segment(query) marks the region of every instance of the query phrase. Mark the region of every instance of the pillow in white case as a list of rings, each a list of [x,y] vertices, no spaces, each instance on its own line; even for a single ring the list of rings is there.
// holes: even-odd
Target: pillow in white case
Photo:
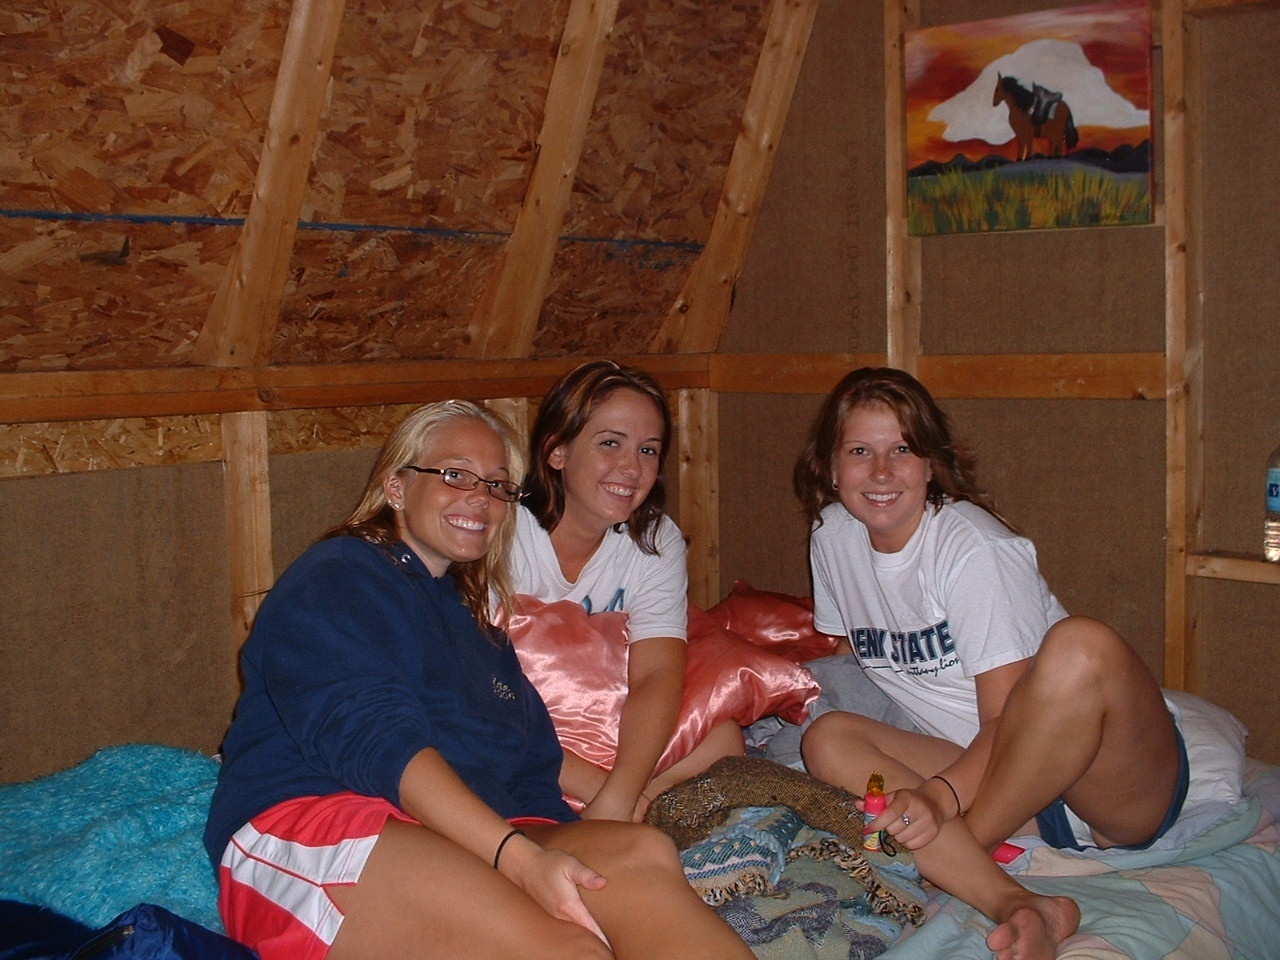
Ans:
[[[1167,689],[1162,692],[1177,721],[1186,745],[1190,770],[1190,784],[1186,802],[1220,801],[1235,804],[1242,799],[1246,755],[1245,748],[1247,730],[1231,713],[1194,694]]]

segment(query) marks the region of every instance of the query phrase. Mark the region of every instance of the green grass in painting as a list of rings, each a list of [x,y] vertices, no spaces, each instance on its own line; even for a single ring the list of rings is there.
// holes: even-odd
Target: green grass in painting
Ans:
[[[1039,169],[1021,173],[1015,166],[977,171],[948,170],[933,176],[908,178],[908,231],[913,236],[1001,230],[1151,223],[1151,196],[1147,177],[1116,177],[1104,171],[1072,165],[1061,171]]]

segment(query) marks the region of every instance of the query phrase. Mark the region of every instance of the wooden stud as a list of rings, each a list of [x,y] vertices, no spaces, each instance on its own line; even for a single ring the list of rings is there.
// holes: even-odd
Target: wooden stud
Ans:
[[[588,124],[597,93],[609,35],[615,20],[619,0],[572,0],[548,91],[537,161],[514,230],[473,315],[468,333],[473,357],[525,357],[531,352],[563,221],[572,190]]]
[[[918,375],[918,360],[922,352],[921,333],[922,288],[921,241],[908,235],[906,161],[905,58],[904,33],[919,23],[919,0],[885,0],[885,84],[886,130],[885,174],[887,195],[886,228],[887,364]]]
[[[273,581],[267,416],[265,412],[228,413],[222,417],[223,458],[225,474],[224,500],[226,513],[234,650],[238,651],[249,632],[258,607]],[[231,657],[231,665],[234,670],[235,658]]]
[[[706,389],[678,390],[676,406],[679,450],[679,517],[682,531],[688,539],[689,602],[706,610],[720,599],[720,525],[718,467],[719,434],[718,429],[718,394]]]
[[[1188,498],[1188,403],[1187,348],[1188,289],[1187,278],[1187,159],[1184,21],[1182,0],[1163,0],[1160,9],[1160,35],[1163,53],[1163,106],[1166,324],[1166,477],[1165,618],[1164,685],[1178,689],[1195,689],[1191,659],[1191,640],[1188,629],[1189,599],[1187,565],[1191,505]]]
[[[485,406],[505,419],[515,430],[527,452],[527,441],[532,424],[532,413],[530,399],[526,397],[509,397],[505,398],[493,398],[485,401]]]
[[[773,0],[766,35],[726,175],[724,187],[707,244],[692,269],[679,296],[649,348],[654,353],[713,353],[717,350],[732,307],[734,292],[744,265],[813,24],[818,0]]]
[[[1204,250],[1205,196],[1203,181],[1204,66],[1200,55],[1201,19],[1188,16],[1182,7],[1182,99],[1184,104],[1182,193],[1185,242],[1179,246],[1166,235],[1166,256],[1180,254],[1184,259],[1182,271],[1166,278],[1172,287],[1166,294],[1171,304],[1176,296],[1181,303],[1180,314],[1167,314],[1167,321],[1174,329],[1166,338],[1173,339],[1180,322],[1184,398],[1183,435],[1178,438],[1176,429],[1170,429],[1167,441],[1172,447],[1180,442],[1184,452],[1185,492],[1182,506],[1183,544],[1188,562],[1205,546],[1205,423]],[[1199,691],[1201,684],[1202,645],[1201,630],[1205,584],[1195,576],[1187,576],[1182,582],[1186,593],[1177,601],[1184,677],[1182,689]]]

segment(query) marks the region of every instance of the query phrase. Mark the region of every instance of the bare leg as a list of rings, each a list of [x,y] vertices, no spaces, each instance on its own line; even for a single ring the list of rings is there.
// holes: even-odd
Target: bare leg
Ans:
[[[998,924],[987,943],[999,959],[1046,960],[1055,956],[1057,945],[1077,929],[1079,909],[1069,898],[1038,896],[1020,885],[1000,868],[971,834],[962,817],[946,821],[932,841],[913,850],[920,874],[938,887],[968,903]],[[861,794],[872,771],[882,772],[890,789],[919,786],[923,777],[897,757],[919,754],[927,771],[942,769],[961,753],[957,745],[922,735],[906,732],[854,715],[835,712],[820,717],[807,731],[802,747],[807,768],[814,776]]]
[[[331,896],[345,917],[328,956],[332,960],[384,960],[388,957],[451,960],[464,956],[476,960],[508,960],[512,957],[549,959],[606,960],[612,956],[605,944],[583,927],[554,918],[496,870],[443,837],[417,825],[389,819],[356,885],[330,889]]]
[[[598,891],[582,891],[584,901],[607,936],[618,960],[754,960],[754,955],[738,935],[699,898],[685,878],[674,843],[654,827],[594,820],[554,827],[528,829],[529,834],[544,845],[566,851],[607,877],[607,885]]]
[[[607,877],[606,886],[598,891],[581,890],[583,900],[609,940],[612,950],[586,928],[553,918],[496,870],[433,832],[413,824],[389,820],[356,886],[333,888],[331,895],[346,917],[330,952],[330,960],[383,960],[390,956],[422,960],[467,958],[471,960],[646,960],[754,960],[750,949],[698,897],[686,881],[673,844],[663,833],[647,826],[604,821],[524,827],[529,836],[545,846],[565,850]]]
[[[1092,827],[1099,845],[1139,843],[1147,840],[1163,820],[1173,796],[1179,763],[1175,727],[1157,683],[1135,652],[1107,626],[1089,618],[1071,617],[1050,629],[1040,650],[1007,699],[984,778],[965,820],[980,843],[989,846],[999,842],[1059,795]]]
[[[719,759],[729,756],[741,756],[745,751],[745,742],[741,727],[734,721],[725,721],[712,729],[698,746],[687,756],[651,780],[644,791],[651,800],[667,789],[704,771]]]

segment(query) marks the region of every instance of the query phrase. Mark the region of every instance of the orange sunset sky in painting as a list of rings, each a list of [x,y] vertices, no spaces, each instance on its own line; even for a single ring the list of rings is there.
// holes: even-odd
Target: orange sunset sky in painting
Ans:
[[[906,34],[905,47],[908,169],[930,159],[944,163],[963,153],[973,161],[991,154],[1010,155],[1013,135],[1007,125],[1007,108],[991,106],[997,70],[1018,78],[1029,88],[1033,80],[1063,93],[1075,114],[1080,133],[1079,148],[1096,147],[1107,151],[1122,145],[1136,145],[1150,137],[1151,71],[1150,13],[1147,0],[1112,2],[911,31]],[[1061,75],[1038,77],[1026,58],[1047,45],[1068,53],[1090,74],[1087,84],[1082,76],[1075,90]],[[1089,103],[1105,100],[1121,107],[1108,113],[1089,110]]]

